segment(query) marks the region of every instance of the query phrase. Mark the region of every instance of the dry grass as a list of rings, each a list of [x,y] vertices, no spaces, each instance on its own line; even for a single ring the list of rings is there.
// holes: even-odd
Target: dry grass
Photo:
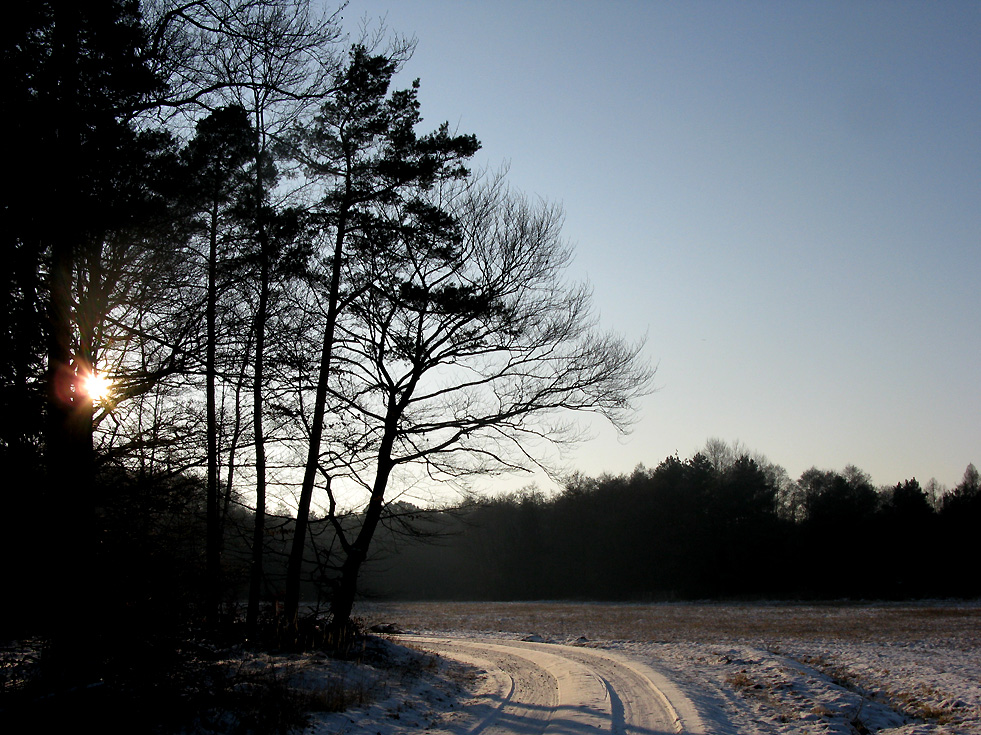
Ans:
[[[669,642],[704,642],[743,640],[788,640],[887,641],[940,640],[975,645],[981,626],[981,605],[949,603],[886,604],[735,604],[693,603],[623,604],[543,602],[486,603],[419,602],[415,603],[375,603],[363,606],[361,613],[373,623],[397,621],[402,628],[416,630],[465,630],[522,634],[532,633],[560,638],[584,636],[592,640],[635,640]]]
[[[892,697],[905,711],[912,716],[946,725],[956,720],[956,714],[940,704],[945,698],[944,694],[932,686],[921,683],[912,691],[893,692]]]
[[[753,689],[760,689],[762,685],[757,682],[746,673],[741,671],[725,677],[725,682],[738,691],[745,691]]]
[[[352,707],[362,707],[374,699],[377,694],[376,687],[369,686],[365,680],[349,681],[344,675],[329,678],[325,684],[315,687],[295,689],[299,705],[304,711],[317,712],[337,712],[344,711]]]
[[[941,703],[947,698],[943,693],[931,685],[921,682],[916,684],[912,691],[905,689],[898,689],[887,684],[883,688],[884,693],[894,708],[910,717],[940,724],[948,724],[956,720],[956,715]],[[825,655],[801,656],[797,659],[828,676],[831,681],[849,690],[864,693],[869,687],[869,683],[854,672]],[[888,669],[882,673],[888,678]]]
[[[861,684],[855,674],[846,667],[839,664],[826,654],[812,656],[805,655],[797,657],[797,660],[821,672],[837,685],[850,690],[857,690],[861,688]]]

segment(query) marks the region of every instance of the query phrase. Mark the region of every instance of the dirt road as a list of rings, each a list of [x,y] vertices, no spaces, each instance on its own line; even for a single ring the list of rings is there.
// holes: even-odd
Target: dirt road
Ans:
[[[671,733],[704,733],[704,728],[692,703],[669,681],[649,667],[613,652],[581,647],[520,641],[404,636],[403,640],[413,646],[473,665],[487,673],[471,711],[475,715],[464,732],[474,735],[574,735],[581,733],[609,732],[615,735],[665,735]]]

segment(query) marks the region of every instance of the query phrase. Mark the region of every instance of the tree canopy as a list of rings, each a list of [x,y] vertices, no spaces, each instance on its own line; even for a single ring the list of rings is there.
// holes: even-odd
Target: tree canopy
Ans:
[[[390,479],[411,465],[435,480],[523,469],[545,462],[535,444],[575,440],[575,413],[598,412],[622,429],[629,423],[633,400],[648,391],[651,372],[636,345],[601,330],[591,315],[588,290],[563,280],[570,253],[561,238],[561,212],[509,191],[503,176],[476,175],[469,164],[480,143],[443,123],[425,130],[415,81],[399,90],[394,83],[414,45],[383,30],[352,40],[343,33],[338,14],[319,14],[308,0],[158,1],[108,0],[82,5],[51,0],[32,4],[7,31],[3,60],[13,82],[4,118],[11,140],[17,140],[14,168],[28,186],[14,188],[4,202],[6,248],[15,258],[4,288],[4,328],[14,351],[3,361],[4,406],[23,413],[22,424],[3,426],[3,454],[24,482],[38,482],[45,502],[64,509],[45,560],[72,558],[80,597],[105,560],[101,519],[113,516],[111,483],[142,477],[165,483],[183,476],[202,479],[204,528],[201,621],[213,629],[230,613],[241,584],[229,570],[233,519],[240,509],[251,516],[249,622],[254,632],[262,600],[285,600],[287,627],[299,625],[300,593],[310,579],[319,578],[337,630],[347,623],[361,565],[390,502]],[[274,503],[291,525],[285,576],[267,573],[271,534],[282,524],[269,510]],[[324,550],[309,530],[326,518],[338,545]],[[29,517],[33,502],[19,494],[16,509]],[[97,396],[87,388],[97,376],[108,391]],[[368,508],[357,530],[349,523],[361,506]],[[356,494],[338,503],[340,487]]]

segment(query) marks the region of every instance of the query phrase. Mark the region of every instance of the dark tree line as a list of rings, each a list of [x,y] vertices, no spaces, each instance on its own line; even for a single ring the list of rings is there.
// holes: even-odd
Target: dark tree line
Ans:
[[[4,115],[10,181],[4,196],[0,458],[5,473],[4,566],[18,604],[4,609],[4,630],[50,635],[65,662],[91,663],[121,615],[161,608],[215,636],[245,608],[246,635],[259,636],[263,609],[279,611],[271,626],[297,638],[303,601],[321,597],[329,608],[328,625],[340,636],[347,630],[358,581],[379,530],[404,521],[393,497],[419,477],[448,481],[536,466],[528,444],[575,441],[572,413],[597,411],[622,429],[630,419],[632,400],[648,391],[651,373],[635,345],[597,328],[587,290],[563,280],[570,253],[561,237],[559,210],[509,190],[503,177],[469,169],[479,141],[443,125],[424,127],[416,82],[395,88],[414,44],[382,30],[353,39],[344,34],[339,13],[318,15],[309,0],[43,0],[18,9],[3,30]]]
[[[730,452],[729,457],[711,457],[721,444],[712,441],[706,451],[685,460],[670,456],[653,469],[639,468],[629,475],[570,479],[561,493],[547,497],[533,489],[478,502],[462,513],[420,521],[439,538],[424,545],[395,541],[374,563],[369,585],[375,594],[406,598],[511,600],[516,599],[669,600],[709,598],[750,599],[897,599],[937,596],[973,596],[981,593],[981,574],[975,561],[976,530],[981,522],[981,481],[972,464],[955,489],[932,498],[915,479],[878,489],[854,466],[840,472],[809,469],[795,482],[763,458]]]

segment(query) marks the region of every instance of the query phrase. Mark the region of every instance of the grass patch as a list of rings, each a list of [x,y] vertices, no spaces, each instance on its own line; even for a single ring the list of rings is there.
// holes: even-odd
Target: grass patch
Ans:
[[[762,685],[756,681],[744,671],[741,671],[725,676],[725,682],[738,691],[746,692],[748,690],[757,689],[761,689]]]
[[[942,703],[944,699],[944,695],[934,687],[921,683],[912,691],[893,693],[890,695],[903,709],[910,716],[939,724],[951,724],[958,719],[956,713]]]

